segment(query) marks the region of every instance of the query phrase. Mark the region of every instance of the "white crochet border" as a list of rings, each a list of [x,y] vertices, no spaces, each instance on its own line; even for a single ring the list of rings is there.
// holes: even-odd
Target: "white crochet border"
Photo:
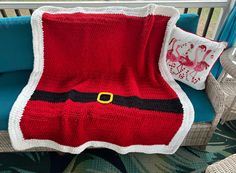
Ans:
[[[124,154],[131,152],[173,154],[178,149],[190,129],[194,119],[194,111],[190,101],[186,95],[175,81],[169,72],[166,63],[166,55],[168,46],[168,42],[172,30],[179,17],[179,13],[175,8],[155,5],[151,4],[140,8],[115,7],[87,8],[80,7],[67,9],[58,7],[42,7],[38,9],[33,13],[31,22],[33,34],[34,63],[34,67],[27,84],[22,91],[15,102],[10,113],[9,126],[8,128],[11,142],[15,150],[23,150],[35,147],[45,147],[55,149],[63,152],[67,152],[75,154],[79,154],[88,147],[95,147],[111,149],[119,153]],[[77,147],[73,147],[62,145],[50,140],[42,140],[36,139],[24,140],[20,125],[20,121],[24,111],[24,109],[31,96],[34,92],[42,75],[44,66],[44,52],[42,20],[42,16],[44,12],[54,14],[63,13],[67,13],[69,14],[78,12],[87,13],[100,13],[123,14],[133,16],[139,16],[156,15],[171,16],[167,26],[160,56],[159,67],[161,73],[163,77],[175,91],[179,97],[182,104],[184,112],[183,117],[183,121],[181,126],[169,144],[170,145],[133,145],[125,147],[119,146],[111,143],[99,141],[89,141]]]

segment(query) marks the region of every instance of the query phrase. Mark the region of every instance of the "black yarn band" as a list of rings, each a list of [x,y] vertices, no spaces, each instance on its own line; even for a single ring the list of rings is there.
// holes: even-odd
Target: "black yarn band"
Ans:
[[[164,112],[177,113],[183,113],[183,109],[179,99],[178,98],[174,99],[146,99],[140,98],[136,96],[125,96],[113,95],[113,99],[111,103],[109,104],[114,104],[116,105],[123,106],[131,108],[137,108],[143,110],[148,110]],[[48,92],[46,91],[36,90],[33,95],[32,95],[30,100],[39,100],[49,102],[57,103],[64,102],[69,99],[73,101],[74,102],[96,102],[97,100],[98,93],[89,93],[72,90],[68,92],[60,93]],[[109,96],[105,95],[105,101],[107,101]]]

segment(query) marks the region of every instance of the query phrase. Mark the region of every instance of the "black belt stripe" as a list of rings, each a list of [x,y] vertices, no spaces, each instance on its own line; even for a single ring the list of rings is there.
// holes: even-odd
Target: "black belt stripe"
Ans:
[[[179,99],[178,98],[174,99],[144,99],[134,96],[125,96],[113,95],[113,101],[109,104],[113,104],[132,108],[136,108],[144,110],[150,110],[164,112],[179,113],[183,113],[183,109]],[[84,93],[78,91],[72,90],[68,92],[61,93],[45,92],[47,91],[36,90],[33,95],[32,95],[30,100],[38,100],[56,103],[64,102],[69,99],[75,102],[96,102],[97,100],[98,93]]]

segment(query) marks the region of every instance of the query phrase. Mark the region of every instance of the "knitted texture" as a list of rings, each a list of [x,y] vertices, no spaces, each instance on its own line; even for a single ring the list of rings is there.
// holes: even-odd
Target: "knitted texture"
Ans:
[[[39,27],[32,26],[34,39],[35,67],[38,63],[36,55],[38,50],[43,52],[39,58],[43,58],[42,74],[33,92],[24,107],[18,125],[22,134],[23,140],[28,141],[36,140],[43,141],[50,140],[62,146],[68,146],[72,148],[76,148],[92,141],[91,147],[105,147],[113,149],[121,153],[129,152],[129,150],[123,151],[119,149],[137,145],[141,147],[131,150],[136,152],[159,153],[173,153],[180,144],[174,144],[170,149],[161,151],[157,146],[168,146],[183,124],[184,112],[182,103],[187,100],[186,98],[181,100],[175,90],[168,84],[177,85],[171,77],[167,82],[163,77],[158,64],[160,55],[165,55],[166,50],[162,52],[166,33],[170,32],[167,28],[173,15],[154,14],[158,8],[163,8],[153,5],[133,10],[126,8],[122,9],[128,11],[128,15],[115,7],[118,12],[104,12],[77,12],[69,13],[40,11],[42,15],[32,15],[32,25],[37,21]],[[177,139],[181,142],[191,125],[193,117],[190,110],[189,114],[188,127],[182,130],[182,135]],[[29,84],[34,82],[35,75],[40,72],[34,68]],[[43,37],[41,45],[38,32],[42,28]],[[62,151],[77,153],[82,151],[73,151],[61,148],[56,148]],[[55,148],[46,142],[44,146]],[[158,148],[149,150],[149,146],[155,146]],[[144,11],[145,15],[137,15]],[[38,16],[42,18],[38,23]],[[14,105],[12,112],[16,109]],[[100,92],[109,92],[103,94]]]

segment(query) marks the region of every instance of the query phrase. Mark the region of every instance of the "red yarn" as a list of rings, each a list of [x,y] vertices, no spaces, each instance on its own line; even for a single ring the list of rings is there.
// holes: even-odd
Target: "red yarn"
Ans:
[[[73,90],[89,93],[110,92],[116,95],[123,96],[135,96],[144,99],[178,99],[176,94],[165,81],[161,75],[158,67],[158,63],[167,23],[170,18],[165,16],[151,15],[144,17],[137,17],[118,14],[53,14],[44,13],[43,18],[44,44],[44,70],[36,90],[46,91],[56,93],[66,92]],[[138,144],[146,145],[163,144],[167,145],[171,140],[181,125],[184,113],[165,112],[145,110],[112,104],[102,104],[96,101],[83,103],[84,102],[74,102],[69,99],[65,102],[53,103],[41,100],[30,100],[25,108],[20,124],[21,129],[25,139],[47,139],[55,141],[63,145],[74,146],[78,146],[89,141],[101,141],[108,142],[122,146],[126,146]]]

